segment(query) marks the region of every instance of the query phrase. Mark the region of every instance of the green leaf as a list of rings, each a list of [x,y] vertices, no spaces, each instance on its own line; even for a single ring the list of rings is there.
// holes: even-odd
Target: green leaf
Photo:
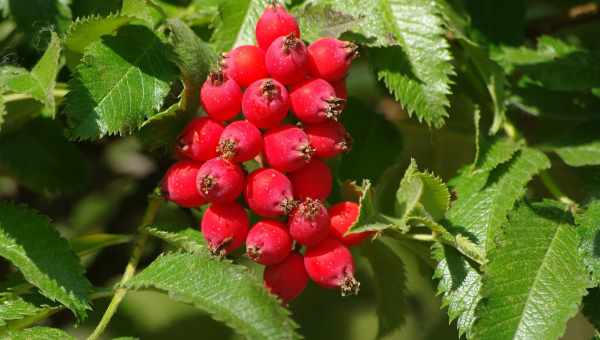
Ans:
[[[133,289],[154,288],[167,292],[172,299],[191,304],[210,313],[216,319],[222,321],[249,339],[295,339],[299,337],[295,331],[296,325],[285,308],[281,306],[279,301],[267,292],[263,286],[246,268],[234,265],[226,261],[221,261],[208,256],[186,253],[172,253],[161,256],[124,285]]]
[[[0,166],[18,179],[20,183],[32,190],[40,193],[51,194],[63,193],[68,194],[79,192],[86,187],[88,180],[88,168],[81,152],[75,144],[68,141],[62,134],[62,129],[58,123],[47,118],[37,118],[17,131],[0,136]]]
[[[524,193],[526,184],[539,172],[550,167],[550,162],[544,154],[534,149],[524,148],[514,155],[511,161],[500,166],[491,171],[463,170],[460,176],[451,181],[457,196],[446,216],[452,232],[455,229],[468,236],[487,253],[495,246],[494,239],[500,233],[501,227],[506,221],[507,215],[517,201]],[[436,270],[436,277],[440,278],[439,291],[444,293],[443,298],[444,304],[448,306],[448,313],[451,320],[458,318],[457,325],[460,333],[470,336],[471,328],[475,319],[474,312],[480,297],[481,279],[478,272],[474,266],[452,250],[442,249],[435,253],[436,260],[440,261]]]
[[[564,212],[554,206],[540,204],[533,207],[521,205],[511,214],[498,247],[491,249],[488,255],[489,262],[485,269],[482,291],[483,298],[476,312],[478,318],[474,325],[473,334],[475,338],[486,339],[512,339],[516,338],[537,339],[558,339],[563,335],[567,321],[578,312],[578,306],[586,292],[588,281],[587,273],[577,252],[578,240],[574,228],[568,224]]]
[[[82,64],[78,64],[75,76],[70,83],[71,90],[67,96],[66,110],[71,128],[71,136],[80,139],[97,139],[105,135],[124,134],[140,127],[144,120],[157,112],[169,91],[170,83],[175,77],[176,71],[167,58],[167,48],[150,30],[142,26],[127,26],[120,28],[116,36],[108,36],[87,46]]]
[[[111,34],[122,26],[128,24],[133,18],[129,16],[117,15],[110,15],[106,17],[94,16],[79,18],[70,25],[64,39],[64,43],[66,48],[66,57],[67,63],[72,70],[78,65],[87,46],[101,38],[102,36]]]
[[[405,224],[411,216],[418,215],[437,220],[441,219],[449,208],[450,196],[446,186],[439,177],[427,172],[422,172],[418,170],[416,163],[413,159],[406,171],[396,194],[396,214],[400,219],[401,223]]]
[[[59,329],[47,327],[34,327],[23,330],[11,331],[7,333],[6,337],[2,337],[2,339],[19,340],[75,340],[75,338],[70,335]]]
[[[407,309],[405,293],[406,293],[406,274],[403,261],[394,250],[393,241],[386,238],[382,237],[370,242],[364,242],[361,248],[361,253],[366,257],[370,264],[373,271],[373,277],[377,302],[377,312],[379,324],[378,337],[382,338],[401,326],[405,318],[405,314]]]
[[[53,301],[59,301],[76,314],[78,318],[84,319],[87,314],[86,310],[90,309],[87,295],[91,289],[91,285],[83,274],[84,270],[79,261],[66,240],[62,238],[49,222],[48,218],[38,214],[33,210],[8,203],[0,203],[0,255],[13,263],[21,272],[27,281],[39,288],[42,294]]]
[[[212,37],[212,41],[217,51],[222,52],[241,45],[250,45],[255,44],[255,30],[256,24],[260,16],[268,4],[268,0],[240,0],[236,1],[222,1],[219,5],[219,20]]]
[[[159,11],[160,7],[151,0],[123,0],[121,11],[122,15],[130,16],[139,19],[148,24],[149,28],[152,28],[159,24],[164,18],[163,14]]]
[[[596,285],[600,284],[600,253],[597,252],[600,248],[600,200],[596,200],[587,205],[585,211],[576,215],[577,232],[580,238],[579,251],[583,259],[583,261],[591,274],[591,278]]]
[[[592,165],[600,165],[600,138],[597,127],[589,124],[576,126],[576,127],[558,135],[553,141],[544,143],[541,147],[546,150],[551,150],[557,154],[566,164],[576,167]]]
[[[209,254],[206,247],[206,242],[201,232],[188,226],[172,225],[153,225],[145,228],[145,230],[148,234],[161,239],[174,246],[193,253],[200,253],[204,255]]]
[[[507,69],[517,71],[521,76],[520,85],[532,84],[556,91],[568,91],[589,90],[600,87],[600,68],[599,64],[600,54],[596,52],[580,49],[555,38],[545,36],[538,39],[537,51],[523,47],[519,48],[502,48],[496,57]]]
[[[0,80],[5,84],[7,89],[15,93],[27,94],[46,106],[42,112],[45,116],[54,117],[55,111],[54,89],[56,84],[55,79],[59,69],[59,60],[61,49],[60,40],[56,34],[52,32],[51,39],[45,52],[37,63],[29,73],[26,69],[7,66],[0,69]]]
[[[182,101],[182,107],[186,112],[195,113],[199,106],[199,89],[204,82],[210,70],[217,62],[217,55],[208,44],[201,39],[186,25],[178,19],[171,19],[166,22],[170,30],[169,40],[174,52],[173,58],[180,70],[183,77],[184,87],[184,91]]]
[[[386,222],[380,219],[376,208],[373,196],[373,192],[370,180],[364,179],[359,187],[355,182],[347,184],[351,189],[360,195],[358,200],[359,206],[359,215],[353,225],[349,227],[347,233],[355,233],[367,231],[377,231],[386,229],[392,226]]]
[[[41,312],[48,310],[53,310],[58,305],[38,294],[28,294],[26,295],[18,296],[16,295],[4,298],[2,298],[0,305],[0,326],[3,327],[7,325],[7,323],[13,321],[36,315]]]
[[[86,235],[70,240],[70,245],[72,250],[80,256],[84,256],[105,248],[111,246],[130,242],[134,238],[130,235],[115,234],[99,233],[94,234]]]

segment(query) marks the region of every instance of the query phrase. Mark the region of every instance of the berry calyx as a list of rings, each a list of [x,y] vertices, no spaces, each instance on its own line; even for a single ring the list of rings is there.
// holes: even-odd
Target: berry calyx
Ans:
[[[351,254],[347,247],[340,242],[334,239],[328,239],[312,247],[308,247],[304,257],[304,263],[308,276],[318,285],[325,288],[340,288],[342,296],[358,294],[360,284],[354,277],[354,262]]]
[[[273,2],[272,4],[268,5],[258,21],[255,30],[256,40],[260,48],[267,50],[274,40],[282,36],[286,36],[293,33],[295,37],[300,38],[300,32],[298,24],[295,18],[281,5]]]
[[[176,149],[176,153],[179,157],[188,158],[199,161],[205,161],[217,156],[216,147],[224,128],[219,122],[207,117],[200,117],[190,121],[178,138]]]
[[[295,208],[297,204],[293,197],[292,185],[289,179],[282,173],[274,169],[268,169],[264,168],[255,171],[248,176],[244,193],[245,199],[248,205],[253,212],[264,217],[275,217],[289,214]]]
[[[203,216],[201,223],[201,230],[208,244],[209,251],[214,255],[222,257],[242,246],[248,232],[249,220],[246,212],[238,203],[232,202],[225,204],[212,204],[206,211]]]
[[[341,80],[346,76],[347,72],[350,67],[352,62],[358,55],[358,46],[353,43],[332,38],[320,38],[314,42],[308,47],[309,59],[309,69],[311,77],[320,78],[333,82]]]
[[[238,165],[226,160],[218,158],[215,158],[208,161],[201,166],[197,173],[196,186],[201,197],[208,202],[216,202],[221,203],[234,201],[242,193],[244,186],[244,173]]]
[[[309,198],[307,198],[299,204],[297,208],[291,214],[288,222],[290,235],[300,244],[309,246],[317,244],[327,238],[329,231],[329,216],[327,210],[321,201]]]
[[[265,220],[257,223],[251,228],[246,239],[246,247],[248,256],[254,261],[261,264],[266,265],[276,264],[284,260],[292,250],[292,240],[287,231],[285,225],[279,222],[270,220]]]
[[[298,127],[291,125],[284,125],[270,130],[264,135],[264,154],[267,161],[272,167],[282,172],[291,172],[299,169],[308,163],[312,158],[314,151],[313,147],[310,145],[308,137],[304,131]]]
[[[266,267],[263,274],[264,285],[271,293],[277,295],[284,303],[288,303],[300,295],[305,288],[308,282],[308,276],[306,272],[302,255],[295,252],[292,252],[283,262]]]
[[[312,159],[310,163],[288,175],[292,183],[293,191],[296,198],[301,200],[307,198],[318,199],[324,201],[331,194],[333,180],[331,171],[327,165],[322,161],[318,159]]]
[[[247,87],[254,82],[268,76],[267,70],[265,66],[265,52],[259,47],[252,45],[243,45],[223,54],[220,63],[220,65],[227,76],[235,80],[240,87]]]
[[[286,116],[289,109],[289,102],[288,91],[282,84],[275,80],[267,78],[259,80],[251,84],[244,93],[242,101],[242,111],[247,120],[259,128],[271,128],[279,125]]]
[[[309,126],[305,128],[305,130],[309,138],[311,146],[314,148],[316,157],[329,158],[334,157],[341,153],[349,151],[352,145],[352,139],[350,135],[346,130],[342,124],[333,121],[329,121],[324,123]]]
[[[346,246],[353,246],[359,244],[365,239],[373,235],[373,232],[364,232],[345,235],[348,230],[358,219],[360,211],[359,205],[353,202],[347,201],[344,202],[340,202],[330,207],[328,211],[330,218],[330,234],[334,236]]]
[[[335,90],[328,82],[322,79],[312,79],[299,84],[293,87],[290,94],[290,101],[292,110],[298,119],[304,123],[311,124],[322,123],[328,120],[332,120],[336,121],[340,118],[345,100],[340,98],[336,97]]]
[[[207,79],[201,88],[200,96],[203,107],[210,117],[219,121],[224,121],[229,120],[236,116],[241,110],[242,91],[237,83],[232,79],[227,76],[220,70],[210,73]]]
[[[307,49],[303,42],[292,33],[275,39],[266,52],[265,60],[266,68],[270,76],[283,84],[287,85],[299,82],[306,78],[307,56]]]
[[[207,203],[198,192],[195,185],[198,172],[202,164],[191,161],[183,160],[174,164],[169,168],[164,177],[161,184],[162,191],[165,198],[181,206],[189,208],[197,207],[203,204]]]
[[[221,135],[216,149],[219,156],[222,158],[236,162],[244,162],[254,158],[261,152],[263,143],[262,136],[258,128],[248,121],[236,121],[225,127]]]

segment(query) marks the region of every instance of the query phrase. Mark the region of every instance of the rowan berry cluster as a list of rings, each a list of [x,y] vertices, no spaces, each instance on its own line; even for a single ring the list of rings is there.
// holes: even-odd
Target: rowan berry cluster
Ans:
[[[332,173],[324,161],[350,149],[350,138],[343,125],[338,122],[346,100],[345,75],[357,53],[357,45],[332,38],[320,38],[307,47],[301,39],[298,24],[282,5],[274,3],[267,7],[257,23],[255,32],[257,45],[240,46],[222,56],[217,70],[210,74],[200,90],[201,103],[208,116],[197,118],[190,122],[179,137],[176,153],[180,160],[169,169],[163,181],[163,189],[167,198],[183,207],[195,207],[210,203],[201,220],[201,230],[212,254],[224,256],[245,245],[248,257],[265,266],[264,281],[267,288],[286,302],[295,298],[304,290],[309,278],[322,287],[341,289],[343,294],[357,293],[359,284],[354,277],[354,262],[348,247],[361,242],[369,233],[344,235],[359,215],[359,206],[352,202],[341,202],[327,208],[325,203],[332,190]],[[247,175],[240,164],[254,159],[265,165]],[[262,219],[250,229],[246,207]],[[234,120],[242,112],[245,120]],[[244,200],[238,199],[243,194]]]

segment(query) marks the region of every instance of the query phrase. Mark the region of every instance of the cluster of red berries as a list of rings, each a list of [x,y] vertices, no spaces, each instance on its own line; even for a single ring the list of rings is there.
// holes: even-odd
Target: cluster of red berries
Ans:
[[[352,60],[357,54],[357,45],[331,38],[321,38],[307,47],[301,39],[297,21],[280,4],[271,4],[265,10],[255,27],[258,46],[248,45],[238,47],[223,55],[218,69],[210,74],[200,90],[201,102],[208,116],[193,119],[179,137],[176,153],[181,160],[169,169],[163,181],[163,188],[167,198],[183,207],[196,207],[210,202],[201,222],[201,230],[212,253],[223,257],[245,244],[248,257],[265,266],[264,281],[267,288],[287,303],[304,290],[309,278],[319,285],[328,288],[341,288],[343,294],[357,293],[359,284],[355,279],[353,258],[347,247],[360,242],[370,234],[343,235],[359,216],[359,206],[352,202],[342,202],[327,208],[324,203],[332,189],[332,176],[325,160],[350,149],[350,138],[343,125],[338,122],[346,99],[345,77]],[[253,159],[268,165],[254,171],[247,176],[240,164]],[[263,219],[250,228],[248,214],[238,200],[242,192],[248,209]],[[245,119],[224,124],[237,116],[241,111]],[[299,125],[292,125],[293,118],[287,118],[291,109]]]

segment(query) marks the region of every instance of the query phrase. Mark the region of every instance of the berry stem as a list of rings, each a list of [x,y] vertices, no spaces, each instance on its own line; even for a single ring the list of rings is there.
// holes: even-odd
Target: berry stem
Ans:
[[[113,316],[116,312],[120,304],[128,291],[128,289],[122,286],[132,278],[135,273],[138,264],[141,258],[148,237],[147,233],[143,231],[143,227],[147,226],[153,223],[159,209],[163,200],[153,194],[149,199],[148,205],[141,223],[138,228],[138,231],[129,261],[110,303],[100,321],[93,332],[88,338],[88,340],[95,340],[99,338],[110,322]]]

